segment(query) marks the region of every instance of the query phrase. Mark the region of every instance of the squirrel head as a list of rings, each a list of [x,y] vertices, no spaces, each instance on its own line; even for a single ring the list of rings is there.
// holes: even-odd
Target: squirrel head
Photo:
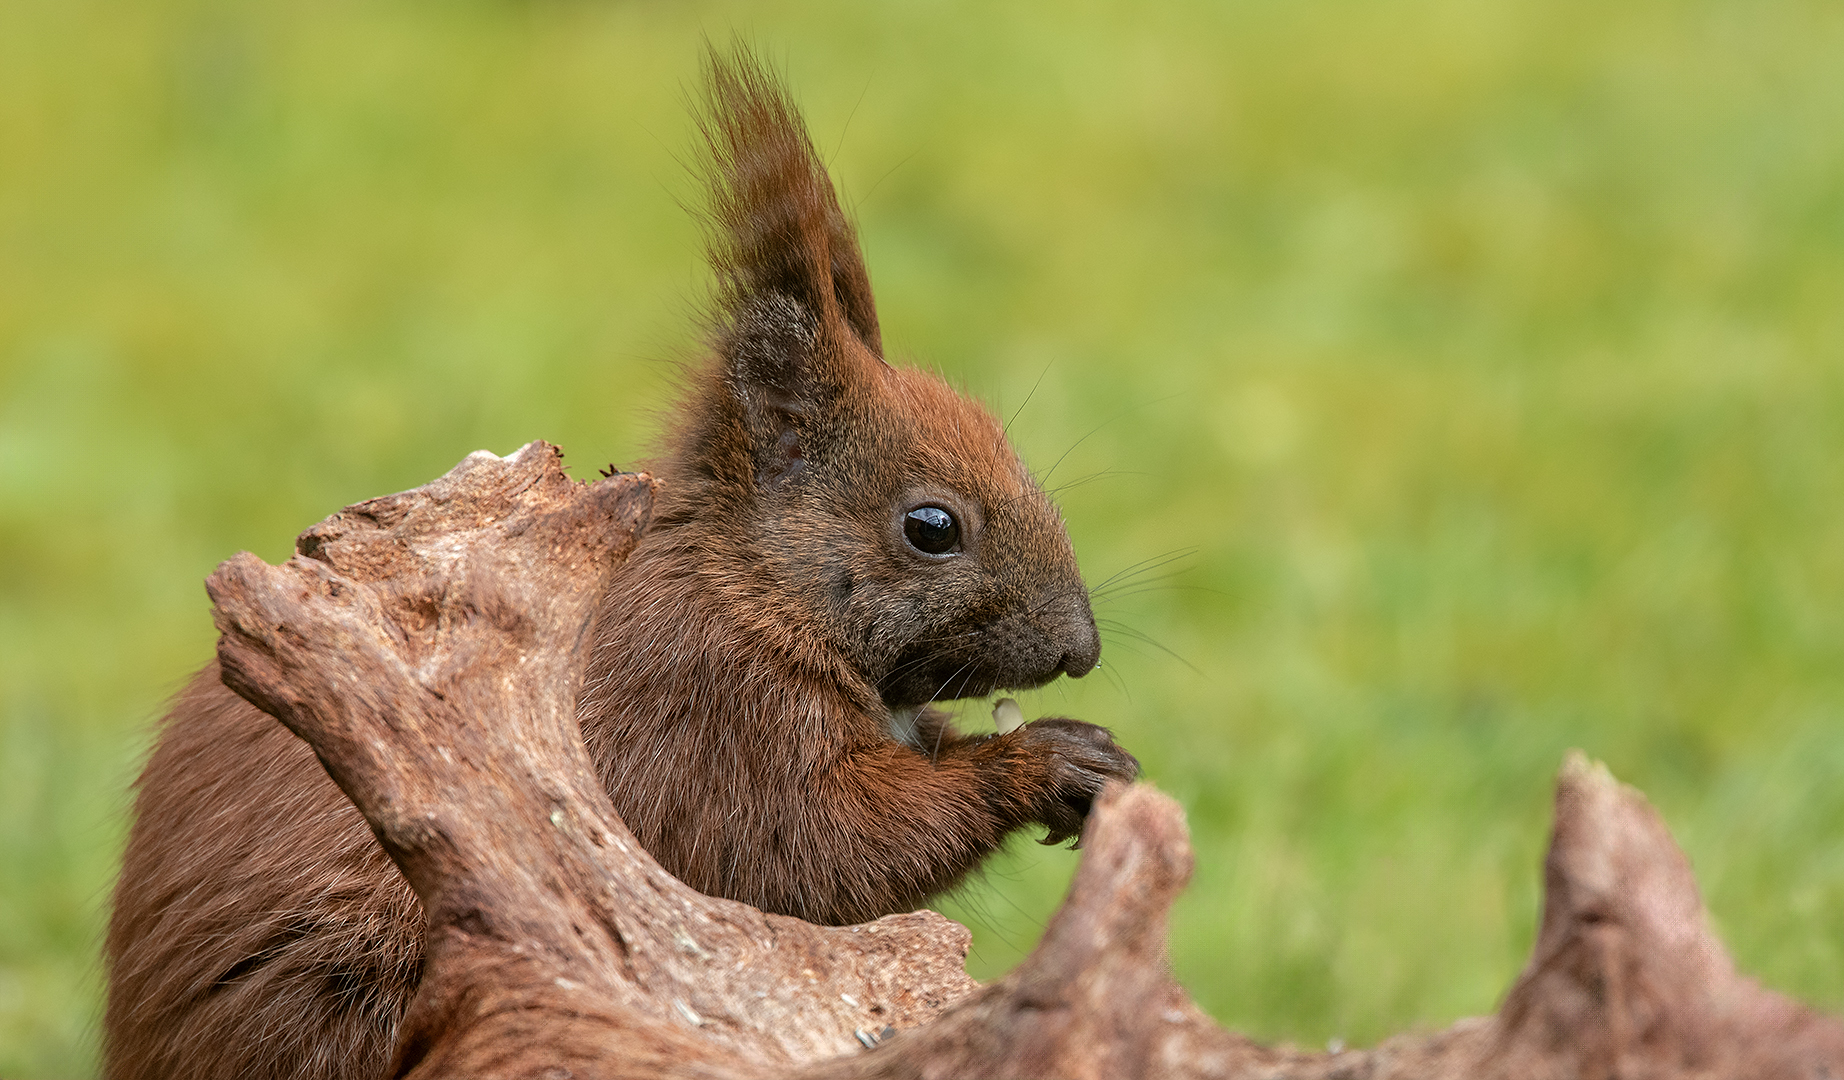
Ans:
[[[652,528],[677,533],[675,547],[692,553],[701,588],[763,632],[797,639],[803,652],[843,661],[891,710],[1046,683],[1060,674],[1083,675],[1098,663],[1099,641],[1085,588],[1060,514],[1015,453],[992,414],[930,373],[886,364],[867,272],[855,235],[795,108],[773,76],[741,46],[728,62],[712,53],[706,63],[707,108],[699,120],[706,144],[708,254],[718,279],[711,323],[714,359],[693,374],[660,469],[666,480]]]

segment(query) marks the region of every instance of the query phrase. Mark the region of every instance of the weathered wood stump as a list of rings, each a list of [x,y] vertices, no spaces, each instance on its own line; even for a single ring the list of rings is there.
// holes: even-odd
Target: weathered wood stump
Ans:
[[[504,459],[478,452],[429,486],[353,506],[304,534],[297,557],[276,568],[244,553],[209,577],[225,683],[309,742],[422,899],[430,935],[424,982],[401,1031],[395,1075],[498,1077],[1501,1077],[1844,1077],[1844,1026],[1738,976],[1707,920],[1688,864],[1643,796],[1574,754],[1559,778],[1543,920],[1533,957],[1496,1016],[1337,1054],[1265,1047],[1215,1025],[1168,975],[1166,912],[1189,878],[1192,857],[1180,808],[1146,784],[1111,791],[1097,804],[1072,890],[1033,955],[1007,977],[982,987],[965,976],[966,929],[928,911],[846,928],[819,927],[694,892],[663,871],[636,843],[599,786],[575,726],[574,703],[597,594],[646,523],[654,480],[634,473],[582,484],[565,477],[556,448],[537,442]]]

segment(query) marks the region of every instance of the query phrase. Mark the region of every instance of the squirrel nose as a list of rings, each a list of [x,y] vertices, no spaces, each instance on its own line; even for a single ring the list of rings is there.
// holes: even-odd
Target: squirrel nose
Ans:
[[[1087,593],[1077,580],[1073,587],[1066,582],[1059,582],[1045,590],[1034,605],[1038,613],[1040,631],[1046,635],[1052,648],[1061,650],[1060,660],[1051,674],[1062,673],[1078,679],[1093,670],[1099,660],[1101,645]]]
[[[1073,628],[1075,640],[1067,644],[1059,669],[1073,678],[1080,678],[1095,668],[1099,660],[1101,647],[1097,631],[1091,618],[1082,619],[1079,626]]]

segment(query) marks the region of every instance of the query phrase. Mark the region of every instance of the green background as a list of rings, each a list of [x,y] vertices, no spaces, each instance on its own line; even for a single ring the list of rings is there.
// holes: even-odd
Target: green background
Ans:
[[[1746,971],[1835,1010],[1844,994],[1844,10],[1820,0],[1241,0],[1225,3],[716,3],[0,0],[0,1075],[77,1076],[93,1070],[100,981],[95,955],[133,774],[162,701],[213,646],[201,578],[238,549],[281,560],[297,531],[349,501],[421,484],[481,446],[503,452],[539,436],[565,445],[578,471],[642,458],[702,294],[684,102],[704,36],[746,32],[785,68],[861,225],[892,354],[937,367],[1007,413],[1027,455],[1061,493],[1090,581],[1175,554],[1099,608],[1111,627],[1103,674],[1031,694],[1025,708],[1106,722],[1189,811],[1199,869],[1172,930],[1177,972],[1216,1017],[1265,1039],[1358,1042],[1493,1009],[1533,939],[1551,779],[1567,747],[1581,746],[1653,796],[1693,859],[1716,918]],[[1001,972],[1032,944],[1075,859],[1025,842],[950,909],[976,926],[975,974]]]

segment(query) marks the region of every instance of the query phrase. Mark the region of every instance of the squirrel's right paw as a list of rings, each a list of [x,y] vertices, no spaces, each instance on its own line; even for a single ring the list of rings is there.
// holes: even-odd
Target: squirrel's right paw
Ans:
[[[1054,845],[1079,836],[1094,799],[1110,781],[1132,782],[1141,771],[1137,759],[1119,746],[1105,727],[1071,719],[1045,718],[1024,725],[1007,737],[1022,738],[1024,749],[1044,771],[1039,775],[1042,788],[1035,803],[1033,818],[1049,828],[1042,844]]]

